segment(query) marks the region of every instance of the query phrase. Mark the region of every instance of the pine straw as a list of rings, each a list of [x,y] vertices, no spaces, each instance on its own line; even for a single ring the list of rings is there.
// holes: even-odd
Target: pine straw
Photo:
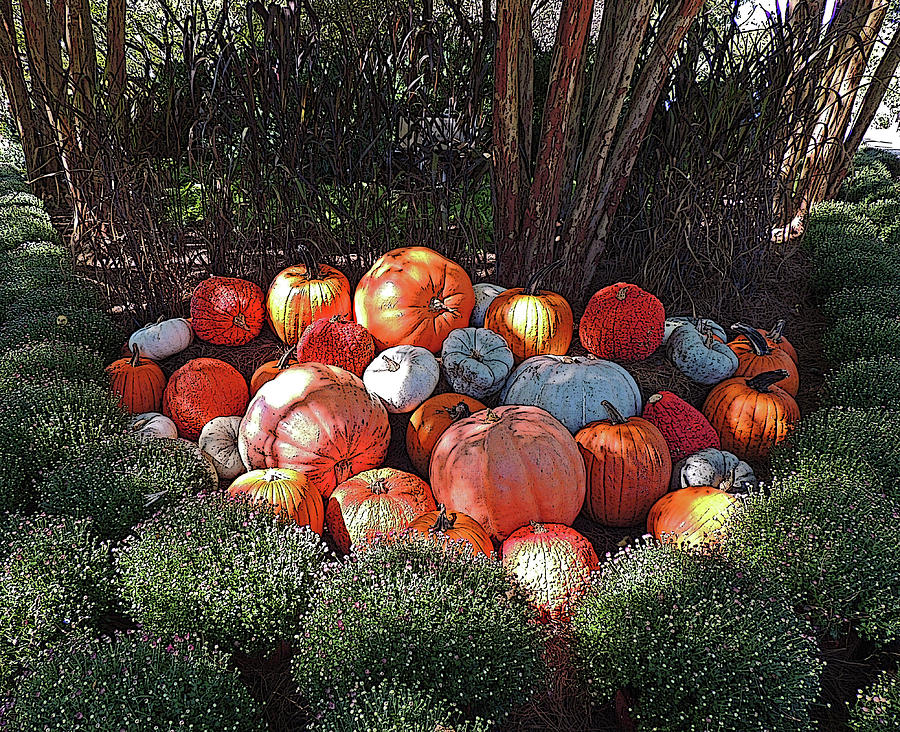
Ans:
[[[213,358],[221,360],[236,368],[248,381],[258,367],[267,361],[280,359],[286,348],[268,327],[264,327],[260,335],[245,346],[220,346],[203,341],[198,338],[185,350],[159,363],[168,377],[189,360],[197,358]]]

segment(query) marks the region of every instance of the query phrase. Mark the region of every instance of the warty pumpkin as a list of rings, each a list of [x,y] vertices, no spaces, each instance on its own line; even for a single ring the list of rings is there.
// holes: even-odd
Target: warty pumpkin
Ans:
[[[672,462],[677,462],[705,448],[720,448],[720,436],[704,415],[690,404],[672,392],[664,390],[653,395],[648,399],[641,416],[651,422],[660,430],[668,445]]]
[[[659,299],[634,284],[620,282],[601,289],[590,298],[579,325],[580,343],[592,354],[600,358],[621,361],[638,361],[648,358],[661,344],[665,329],[665,310]]]
[[[161,368],[153,361],[140,355],[139,347],[135,344],[131,347],[132,357],[115,360],[105,368],[109,379],[112,392],[119,396],[119,404],[123,409],[132,414],[147,412],[158,412],[161,406],[162,398],[166,383],[166,378]]]
[[[256,369],[251,377],[250,384],[250,395],[255,394],[261,386],[269,381],[286,369],[297,364],[294,349],[288,349],[278,360],[271,360],[264,363]]]
[[[484,404],[473,398],[453,391],[432,396],[420,405],[411,415],[406,432],[406,446],[408,455],[415,469],[420,475],[427,476],[431,457],[435,444],[446,429],[456,421],[469,417],[474,413],[486,408]]]
[[[163,394],[162,412],[174,421],[178,429],[179,436],[195,441],[207,423],[215,417],[243,415],[249,399],[247,384],[242,375],[230,365],[220,360],[211,358],[198,358],[190,360],[172,374]]]
[[[375,345],[372,336],[362,325],[348,320],[342,315],[336,315],[329,318],[319,318],[309,325],[303,332],[296,349],[296,358],[298,362],[315,362],[341,367],[362,378],[366,367],[371,363],[375,356]]]
[[[198,337],[213,344],[231,346],[245,345],[259,334],[265,321],[264,295],[260,287],[253,283],[243,279],[227,277],[211,277],[198,284],[193,293],[190,304],[191,316],[191,326]]]
[[[228,495],[232,497],[243,497],[252,501],[263,501],[273,506],[275,514],[302,526],[309,526],[315,533],[322,534],[324,526],[324,507],[321,495],[309,482],[301,472],[287,468],[270,468],[253,470],[237,477],[228,488]]]
[[[473,554],[483,553],[489,557],[493,552],[493,546],[490,537],[482,526],[469,515],[458,512],[452,512],[448,514],[444,504],[440,504],[437,509],[421,515],[412,522],[407,528],[410,533],[418,534],[441,544],[447,548],[454,548],[468,544]]]
[[[734,376],[752,377],[762,373],[780,369],[785,370],[786,376],[778,385],[792,396],[796,396],[799,390],[799,372],[796,364],[789,354],[752,327],[742,323],[734,323],[731,328],[742,335],[731,341],[727,346],[737,354],[739,364]]]
[[[692,486],[677,490],[664,496],[651,508],[647,521],[647,531],[658,540],[672,542],[682,547],[714,546],[720,539],[719,532],[729,515],[738,506],[738,499],[726,492],[709,486]]]

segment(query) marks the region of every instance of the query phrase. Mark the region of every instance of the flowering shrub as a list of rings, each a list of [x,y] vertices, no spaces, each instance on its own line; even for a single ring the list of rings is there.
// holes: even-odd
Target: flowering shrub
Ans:
[[[113,574],[108,548],[101,544],[93,534],[89,522],[40,515],[27,518],[8,515],[0,527],[0,680],[6,680],[20,664],[28,664],[45,644],[72,630],[94,627],[113,603]]]
[[[62,347],[50,341],[28,343],[0,354],[0,381],[7,379],[21,380],[26,378],[45,380],[49,375],[95,382],[99,384],[108,385],[108,378],[104,372],[104,364],[99,354],[86,346],[72,344]]]
[[[880,355],[900,356],[900,321],[896,317],[886,318],[846,318],[838,321],[825,332],[823,339],[825,354],[829,362],[835,366],[861,357],[876,357]]]
[[[301,690],[313,705],[321,707],[347,696],[359,684],[369,687],[391,677],[404,686],[430,693],[434,689],[450,704],[493,721],[504,716],[514,705],[525,702],[540,683],[545,670],[541,660],[541,638],[523,598],[517,594],[498,561],[466,552],[447,552],[433,542],[410,540],[383,542],[328,567],[317,587],[311,609],[299,622],[292,670]]]
[[[209,464],[193,446],[179,440],[167,439],[142,440],[122,434],[98,443],[88,444],[75,451],[62,463],[45,472],[36,483],[42,507],[52,513],[63,513],[78,517],[92,517],[97,532],[104,537],[119,539],[125,536],[133,525],[174,501],[203,492],[214,492],[219,484]]]
[[[897,676],[886,673],[882,673],[874,684],[858,693],[856,705],[851,709],[848,725],[853,732],[887,732],[900,729],[900,684]]]
[[[864,286],[874,282],[884,285],[900,286],[900,253],[894,245],[885,244],[879,241],[871,243],[859,242],[849,242],[845,239],[840,248],[823,254],[815,260],[816,269],[814,283],[817,292],[826,295],[848,287]]]
[[[816,204],[809,213],[803,245],[816,254],[823,249],[831,248],[848,238],[860,239],[864,241],[876,239],[878,235],[878,229],[865,214],[863,208],[852,203],[833,201]]]
[[[856,319],[861,328],[864,323],[872,322],[878,319],[896,318],[898,314],[898,303],[900,303],[900,286],[866,286],[843,289],[829,296],[824,305],[823,310],[830,322],[834,323],[846,319]]]
[[[144,523],[116,550],[115,563],[121,592],[134,617],[150,631],[162,635],[199,633],[205,641],[229,650],[239,649],[247,653],[274,651],[277,642],[289,640],[303,611],[308,607],[310,589],[320,572],[327,551],[319,536],[307,528],[281,522],[265,507],[217,497],[185,499]]]
[[[825,405],[863,408],[876,407],[894,408],[900,404],[900,358],[893,356],[881,356],[870,358],[858,359],[844,364],[830,374],[826,381],[823,399]]]
[[[27,242],[38,241],[58,241],[59,235],[53,227],[49,217],[43,209],[31,206],[11,206],[0,209],[0,250],[13,248]]]
[[[53,340],[61,345],[74,343],[90,347],[98,351],[108,362],[120,354],[125,337],[118,325],[102,312],[93,308],[79,308],[62,307],[52,310],[27,313],[8,319],[0,328],[0,353],[26,342]]]
[[[133,633],[95,640],[78,638],[70,645],[47,651],[29,674],[18,682],[13,712],[14,728],[23,732],[73,732],[169,730],[207,730],[219,732],[246,732],[266,730],[259,707],[233,671],[228,669],[223,655],[206,651],[190,637],[160,640]]]
[[[572,618],[574,660],[591,695],[600,704],[612,701],[618,689],[636,689],[639,697],[630,714],[640,729],[675,732],[811,730],[807,705],[817,697],[821,664],[807,624],[791,612],[785,598],[763,578],[738,570],[718,556],[701,555],[654,543],[622,551],[605,564]]]
[[[61,271],[72,272],[71,259],[66,248],[56,241],[32,241],[24,243],[13,249],[5,251],[0,251],[0,266],[4,276],[14,267],[26,267],[30,269],[51,267]]]
[[[98,291],[81,280],[74,279],[61,279],[51,285],[33,288],[16,296],[14,301],[5,307],[5,319],[14,319],[36,312],[76,310],[91,308],[98,308],[100,301]]]

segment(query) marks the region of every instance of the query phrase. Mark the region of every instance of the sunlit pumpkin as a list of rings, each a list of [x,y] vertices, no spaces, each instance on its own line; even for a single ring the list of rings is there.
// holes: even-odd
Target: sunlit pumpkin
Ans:
[[[792,396],[796,396],[799,390],[799,371],[796,363],[788,353],[757,330],[743,323],[735,323],[731,328],[742,335],[726,344],[737,355],[739,364],[734,376],[752,377],[762,373],[780,369],[786,370],[787,376],[777,384]]]
[[[692,486],[677,490],[667,494],[657,501],[651,509],[647,521],[647,531],[660,541],[669,541],[683,547],[712,546],[720,540],[719,532],[728,517],[738,504],[738,498],[726,492],[709,486]]]
[[[233,497],[243,496],[250,500],[263,501],[273,506],[276,514],[301,526],[308,526],[318,534],[322,533],[324,525],[324,508],[321,495],[302,473],[288,468],[255,469],[237,477],[228,488],[228,494]]]
[[[493,546],[490,537],[482,526],[469,515],[458,512],[448,513],[444,504],[440,504],[437,510],[423,514],[414,520],[407,528],[410,532],[414,532],[438,542],[447,547],[454,547],[461,546],[465,542],[470,546],[473,554],[482,553],[489,556],[493,553]]]
[[[198,338],[217,345],[236,346],[245,344],[258,336],[265,321],[264,295],[261,289],[255,284],[243,279],[227,277],[210,277],[197,285],[191,299],[191,326]]]
[[[286,369],[297,364],[297,360],[293,357],[295,353],[293,349],[288,349],[279,359],[267,361],[257,368],[251,377],[250,384],[250,391],[251,395],[257,392],[261,386],[269,381]]]
[[[336,315],[329,318],[319,318],[309,325],[303,332],[297,346],[296,357],[298,362],[316,362],[341,367],[361,377],[367,367],[375,357],[375,345],[371,334],[360,324],[347,320],[343,315]]]
[[[135,344],[131,348],[133,356],[116,360],[106,367],[112,392],[119,396],[120,407],[132,414],[138,414],[146,412],[159,412],[166,383],[166,378],[161,368],[153,361],[140,355],[139,347]]]
[[[199,358],[190,360],[172,374],[163,394],[162,412],[175,422],[180,437],[197,441],[204,425],[217,416],[243,416],[249,397],[247,384],[243,376],[234,368],[221,360],[210,358]]]
[[[431,456],[435,445],[442,434],[453,423],[485,408],[484,404],[471,397],[457,393],[447,392],[430,397],[412,413],[406,430],[406,446],[408,455],[415,469],[420,475],[427,476]]]

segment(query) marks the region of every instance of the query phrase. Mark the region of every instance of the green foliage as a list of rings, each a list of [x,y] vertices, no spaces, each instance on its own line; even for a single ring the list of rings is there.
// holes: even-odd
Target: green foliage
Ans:
[[[104,386],[108,385],[108,379],[104,371],[103,360],[98,353],[85,346],[74,344],[59,345],[51,341],[41,341],[23,345],[0,354],[0,382],[10,379],[19,380],[45,380],[49,376],[90,381]]]
[[[884,190],[892,186],[893,179],[890,171],[883,161],[871,157],[862,164],[857,164],[852,174],[845,180],[840,192],[840,199],[853,203],[885,197]]]
[[[892,178],[900,178],[900,158],[889,151],[873,147],[864,147],[859,149],[854,158],[854,171],[859,171],[867,168],[870,166],[875,166],[880,170],[883,166]]]
[[[892,356],[881,356],[856,360],[845,363],[828,375],[822,400],[823,406],[841,406],[867,408],[874,407],[900,408],[900,358]]]
[[[829,362],[836,365],[862,357],[893,356],[900,356],[900,318],[883,319],[875,317],[867,316],[840,320],[826,330],[823,338],[825,354]]]
[[[120,327],[101,311],[93,308],[77,308],[61,307],[43,311],[24,314],[8,319],[0,328],[0,353],[28,342],[46,341],[50,340],[60,344],[73,343],[91,347],[98,351],[108,363],[120,355],[126,337]]]
[[[856,705],[851,709],[848,725],[852,732],[893,732],[900,729],[900,686],[897,675],[883,672],[872,685],[858,693]]]
[[[25,242],[18,247],[5,251],[0,251],[0,272],[4,278],[11,267],[19,266],[29,269],[37,267],[54,267],[60,270],[71,272],[71,262],[68,254],[64,247],[57,243],[47,241]]]
[[[803,242],[806,247],[813,252],[837,246],[847,239],[866,241],[877,238],[878,232],[877,228],[867,216],[864,207],[845,202],[831,201],[816,205],[811,209]]]
[[[319,709],[348,696],[359,684],[369,688],[390,677],[407,687],[429,692],[435,689],[449,703],[493,721],[506,715],[514,705],[525,703],[544,677],[540,634],[529,621],[531,614],[522,598],[514,590],[500,563],[486,557],[445,551],[439,545],[414,539],[378,544],[328,568],[318,584],[310,612],[299,622],[300,633],[294,639],[293,675],[306,698]]]
[[[814,284],[816,291],[823,296],[845,289],[876,284],[884,286],[900,285],[900,248],[878,242],[866,249],[860,247],[819,254],[816,258]]]
[[[12,319],[46,311],[97,309],[101,303],[98,290],[79,279],[65,277],[56,283],[48,286],[25,290],[17,294],[12,302],[5,307],[5,319]],[[0,287],[0,293],[4,289]]]
[[[53,227],[48,215],[42,208],[31,206],[11,206],[4,208],[0,207],[0,250],[14,248],[26,242],[40,241],[59,242],[59,234]]]
[[[29,665],[45,645],[72,631],[96,628],[113,603],[113,578],[109,550],[96,539],[89,522],[62,517],[20,517],[14,515],[6,517],[0,527],[0,680],[7,680],[19,665]]]
[[[16,191],[4,194],[0,194],[0,211],[8,207],[17,206],[27,206],[36,209],[43,209],[44,205],[40,198],[29,192],[23,191]]]
[[[307,528],[284,523],[264,508],[226,499],[212,497],[186,500],[169,508],[135,529],[134,535],[123,542],[115,560],[122,593],[135,618],[153,632],[162,634],[199,633],[205,640],[220,647],[249,653],[273,651],[278,643],[289,639],[297,627],[298,617],[307,609],[312,585],[319,575],[327,551],[319,536]]]
[[[179,440],[169,439],[142,440],[128,435],[119,435],[97,444],[88,444],[73,452],[68,459],[43,475],[36,484],[42,507],[50,513],[61,513],[77,517],[92,517],[97,533],[105,538],[120,539],[136,524],[172,502],[203,492],[214,492],[218,487],[218,482],[205,458],[191,445]]]
[[[830,322],[835,323],[841,320],[859,319],[869,322],[879,319],[895,319],[900,316],[900,286],[887,286],[876,285],[844,289],[829,296],[824,305],[823,311]]]
[[[900,229],[900,196],[890,199],[873,201],[866,209],[866,213],[876,227],[880,238],[888,242],[895,243]]]
[[[631,713],[639,729],[673,732],[780,730],[812,730],[807,706],[817,696],[821,666],[808,625],[793,613],[777,586],[754,574],[738,570],[718,556],[697,554],[654,543],[624,550],[606,563],[576,610],[572,623],[574,660],[592,697],[600,704],[611,702],[618,689],[629,687],[639,690],[639,702]]]
[[[23,732],[143,732],[147,730],[197,730],[245,732],[266,730],[260,709],[234,671],[230,670],[223,654],[205,649],[189,637],[166,640],[130,633],[102,639],[80,638],[45,653],[30,674],[17,684],[14,728]]]

